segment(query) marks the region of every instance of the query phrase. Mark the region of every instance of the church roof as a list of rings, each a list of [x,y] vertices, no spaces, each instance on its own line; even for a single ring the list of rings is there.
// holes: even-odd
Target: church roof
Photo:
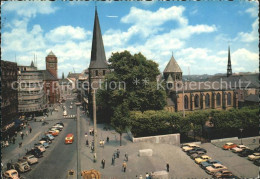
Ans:
[[[258,103],[259,101],[259,96],[254,94],[251,94],[245,98],[245,101],[256,102]]]
[[[177,62],[173,56],[172,54],[172,56],[165,69],[164,68],[164,73],[168,73],[171,72],[169,73],[174,72],[182,72],[182,71]]]
[[[95,16],[93,32],[92,45],[91,55],[91,59],[90,63],[89,68],[108,68],[108,64],[106,60],[105,52],[102,37],[101,30],[100,26],[99,21],[97,10],[95,10]]]
[[[55,55],[51,50],[48,55],[49,56],[55,56]]]

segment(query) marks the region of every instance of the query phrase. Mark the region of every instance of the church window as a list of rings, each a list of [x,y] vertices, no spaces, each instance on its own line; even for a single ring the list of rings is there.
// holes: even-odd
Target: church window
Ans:
[[[103,76],[105,76],[106,72],[106,70],[103,70]]]
[[[216,99],[217,97],[216,101],[217,99],[217,106],[220,106],[221,104],[221,97],[220,93],[218,93]]]
[[[230,91],[227,95],[227,105],[231,105],[231,94]]]
[[[209,94],[206,94],[205,99],[205,105],[206,107],[210,107],[210,98]]]
[[[167,88],[170,89],[171,89],[173,85],[170,81],[168,84],[167,82]]]
[[[98,76],[98,70],[95,71],[96,76]]]
[[[195,95],[195,108],[198,108],[199,106],[199,96],[197,95]]]
[[[184,108],[187,109],[188,109],[188,98],[186,94],[184,97]]]

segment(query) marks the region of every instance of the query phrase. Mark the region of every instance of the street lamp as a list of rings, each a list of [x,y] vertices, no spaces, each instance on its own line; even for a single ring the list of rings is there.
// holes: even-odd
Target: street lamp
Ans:
[[[241,146],[242,144],[242,134],[243,128],[240,128],[240,132],[241,136],[240,135],[241,139]]]
[[[185,106],[184,93],[184,81],[182,84],[182,88],[183,102],[183,117],[185,117]]]

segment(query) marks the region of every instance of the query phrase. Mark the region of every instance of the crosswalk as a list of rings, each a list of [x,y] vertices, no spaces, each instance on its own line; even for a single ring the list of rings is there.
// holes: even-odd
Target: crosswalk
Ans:
[[[76,115],[66,115],[68,116],[64,116],[64,118],[76,118]]]

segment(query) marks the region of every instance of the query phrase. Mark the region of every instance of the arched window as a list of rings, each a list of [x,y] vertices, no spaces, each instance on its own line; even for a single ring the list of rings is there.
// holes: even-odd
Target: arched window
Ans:
[[[188,98],[185,94],[184,99],[184,108],[187,109],[188,109]]]
[[[221,104],[221,96],[219,92],[216,97],[217,102],[217,106],[220,106]]]
[[[197,95],[195,95],[195,108],[198,108],[199,106],[199,96]]]
[[[231,105],[231,94],[230,91],[227,95],[227,105]]]
[[[208,93],[207,93],[205,97],[205,105],[206,107],[210,107],[210,97]]]

